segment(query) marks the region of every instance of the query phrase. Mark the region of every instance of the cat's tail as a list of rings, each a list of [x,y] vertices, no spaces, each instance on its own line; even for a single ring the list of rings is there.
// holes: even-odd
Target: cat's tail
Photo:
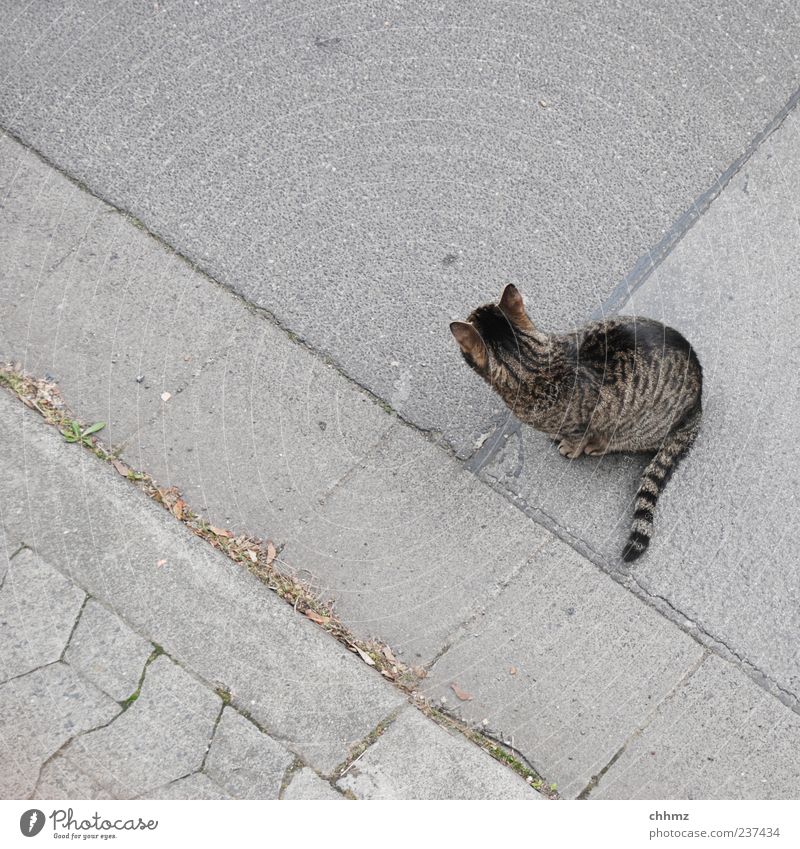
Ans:
[[[655,506],[668,481],[682,458],[688,451],[698,435],[703,410],[699,404],[667,436],[660,448],[645,470],[634,503],[634,515],[629,538],[622,555],[625,562],[635,561],[647,550],[652,535]]]

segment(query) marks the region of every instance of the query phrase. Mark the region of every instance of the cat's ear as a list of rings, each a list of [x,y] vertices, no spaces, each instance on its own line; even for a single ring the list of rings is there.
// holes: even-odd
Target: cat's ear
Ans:
[[[460,321],[455,321],[450,324],[451,332],[460,346],[463,353],[469,356],[479,369],[485,368],[488,362],[488,357],[485,345],[480,335],[474,326],[468,322]]]
[[[521,327],[528,327],[531,323],[526,313],[522,296],[514,284],[510,283],[504,288],[499,304],[501,310],[513,323]]]

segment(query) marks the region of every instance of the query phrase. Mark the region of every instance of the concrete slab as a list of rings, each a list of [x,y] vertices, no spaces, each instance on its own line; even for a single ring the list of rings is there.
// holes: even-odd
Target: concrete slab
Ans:
[[[117,701],[123,701],[132,695],[138,687],[146,661],[153,651],[153,645],[126,626],[116,615],[91,598],[84,609],[64,657],[65,661],[75,668],[85,677]]]
[[[314,515],[304,517],[299,533],[285,546],[280,558],[327,597],[335,599],[336,609],[356,634],[387,640],[406,663],[413,666],[431,661],[463,622],[484,609],[505,583],[551,541],[552,536],[523,515],[413,429],[398,424],[375,451],[326,500]],[[549,549],[553,567],[574,554],[561,544]]]
[[[281,796],[282,800],[335,800],[340,801],[345,798],[338,793],[328,784],[307,767],[304,767],[294,774],[289,784]]]
[[[33,798],[40,799],[62,799],[68,796],[75,799],[88,800],[109,799],[114,798],[112,791],[99,780],[96,775],[89,775],[80,771],[66,758],[61,754],[57,754],[45,762],[34,791]]]
[[[337,783],[342,789],[351,791],[360,799],[516,799],[537,800],[543,798],[519,776],[499,763],[459,734],[452,734],[409,707],[384,732]]]
[[[204,767],[206,774],[230,797],[244,799],[277,799],[285,773],[295,757],[234,710],[225,708],[215,731]]]
[[[73,406],[73,412],[86,421],[106,421],[102,439],[115,444],[131,437],[141,425],[154,418],[163,405],[162,392],[177,398],[212,354],[229,339],[244,307],[115,210],[78,187],[11,138],[0,136],[0,248],[5,259],[0,270],[0,361],[19,362],[28,373],[55,378]]]
[[[591,798],[654,799],[796,799],[800,780],[800,717],[752,682],[740,670],[716,656],[710,655],[680,690],[660,706],[652,723],[631,741],[591,794]]]
[[[800,119],[795,111],[740,173],[647,284],[636,293],[627,311],[651,314],[677,327],[696,343],[704,369],[704,423],[697,445],[659,503],[659,524],[650,555],[636,570],[637,580],[651,593],[663,598],[791,694],[800,699],[800,565],[796,554],[800,541],[796,494],[800,488],[800,446],[795,437],[800,409],[800,352],[796,330],[800,321],[797,287],[800,223],[796,200],[800,192]]]
[[[0,685],[0,752],[4,766],[0,773],[0,797],[7,799],[25,799],[33,793],[42,765],[63,745],[74,736],[109,722],[120,713],[119,705],[62,663],[55,663]]]
[[[248,572],[191,535],[166,512],[135,491],[112,470],[86,452],[66,450],[57,433],[21,405],[0,392],[0,415],[9,450],[0,455],[0,499],[6,505],[2,517],[8,540],[25,541],[52,560],[94,596],[120,613],[134,630],[160,646],[207,681],[231,691],[234,705],[241,705],[259,724],[293,747],[309,763],[325,774],[346,759],[352,745],[367,736],[380,721],[405,701],[402,695],[309,621],[294,612]],[[52,517],[48,522],[32,521],[38,514]],[[35,498],[36,512],[29,510],[28,498]],[[12,458],[26,457],[24,466]]]
[[[168,657],[160,656],[148,666],[140,695],[113,723],[72,740],[61,752],[65,767],[60,777],[63,781],[61,798],[74,798],[86,775],[108,789],[115,798],[133,798],[200,769],[204,759],[222,703],[215,693],[179,667]]]
[[[300,518],[313,514],[328,491],[360,462],[394,420],[368,396],[261,316],[253,315],[241,303],[235,331],[189,390],[169,401],[158,418],[129,444],[123,454],[135,467],[146,468],[157,480],[180,488],[189,502],[217,524],[280,541],[297,534]]]
[[[64,651],[85,599],[85,593],[30,551],[25,549],[12,559],[7,577],[0,590],[0,681],[4,681],[58,660]]]
[[[435,704],[444,698],[446,707],[477,727],[483,724],[514,745],[566,797],[576,797],[671,690],[702,658],[702,647],[653,610],[565,546],[553,542],[542,549],[481,616],[466,626],[449,650],[435,663],[422,690]],[[470,698],[462,700],[452,687]]]
[[[633,511],[633,501],[648,458],[643,455],[611,455],[599,458],[583,457],[573,461],[562,457],[553,441],[528,426],[507,417],[497,449],[478,470],[479,477],[540,523],[549,528],[595,562],[610,570],[620,569],[622,551],[628,534]]]
[[[444,431],[459,446],[471,445],[486,413],[484,395],[455,354],[446,323],[495,293],[508,278],[526,284],[543,325],[562,328],[587,316],[636,262],[742,152],[800,84],[800,16],[790,0],[762,9],[707,1],[654,6],[617,3],[508,5],[494,9],[490,27],[482,4],[458,2],[336,6],[309,0],[287,15],[265,16],[265,5],[124,7],[109,16],[99,7],[54,11],[45,0],[19,6],[5,0],[2,11],[9,24],[0,47],[0,121],[100,193],[113,198],[201,264],[279,317],[422,426]]]

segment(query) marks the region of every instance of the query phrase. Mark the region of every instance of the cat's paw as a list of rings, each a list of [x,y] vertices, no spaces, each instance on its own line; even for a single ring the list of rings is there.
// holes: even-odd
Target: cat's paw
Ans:
[[[608,451],[608,444],[599,442],[590,442],[585,446],[584,451],[588,456],[602,456]]]
[[[558,447],[560,454],[570,459],[577,459],[583,452],[584,447],[582,442],[573,442],[566,439],[562,439],[559,444]]]

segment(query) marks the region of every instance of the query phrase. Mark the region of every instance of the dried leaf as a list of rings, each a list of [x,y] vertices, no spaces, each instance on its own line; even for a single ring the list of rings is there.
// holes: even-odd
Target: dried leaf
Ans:
[[[390,648],[387,646],[382,649],[383,656],[391,663],[397,663],[396,657],[393,654]]]
[[[472,695],[463,690],[454,683],[451,684],[451,688],[458,699],[462,701],[469,701],[473,699]]]
[[[315,611],[309,608],[305,612],[305,616],[316,623],[322,625],[326,624],[330,619],[319,614]]]
[[[112,465],[119,474],[124,477],[127,477],[129,470],[127,466],[119,460],[115,458],[110,461]]]
[[[370,666],[375,666],[375,662],[368,654],[358,647],[356,645],[356,650],[359,655],[364,662]]]
[[[178,499],[175,503],[172,508],[173,515],[180,521],[183,517],[183,511],[186,505],[183,499]]]
[[[424,667],[418,666],[414,666],[411,670],[416,677],[421,679],[427,677],[427,672]]]
[[[160,397],[163,402],[167,402],[172,397],[170,392],[163,392]]]
[[[395,680],[395,674],[392,673],[385,669],[381,669],[381,674],[385,677],[390,680]]]
[[[274,544],[270,539],[267,543],[267,552],[266,563],[267,567],[271,566],[276,557],[277,552]]]
[[[215,535],[220,537],[231,538],[233,535],[229,530],[217,528],[213,526],[209,526],[209,530]]]
[[[250,549],[245,552],[246,553],[250,560],[254,563],[256,563],[258,558],[257,559],[257,554],[254,550]]]

